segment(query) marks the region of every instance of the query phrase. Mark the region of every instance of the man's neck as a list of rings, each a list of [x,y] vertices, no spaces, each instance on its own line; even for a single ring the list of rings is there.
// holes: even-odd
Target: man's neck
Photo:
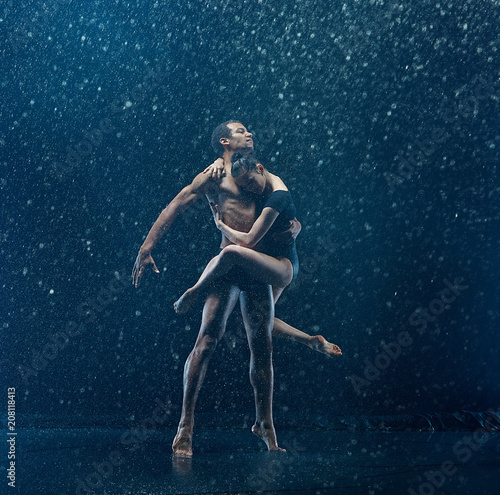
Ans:
[[[230,173],[232,168],[232,164],[231,160],[232,156],[236,153],[233,151],[225,150],[223,154],[224,167],[225,171]]]

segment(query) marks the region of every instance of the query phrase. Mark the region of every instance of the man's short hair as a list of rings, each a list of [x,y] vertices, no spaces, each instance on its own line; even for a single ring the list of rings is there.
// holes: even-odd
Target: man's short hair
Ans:
[[[249,172],[256,169],[258,164],[260,163],[258,159],[252,154],[243,154],[238,152],[233,155],[231,159],[232,163],[231,174],[234,179]]]
[[[231,123],[239,123],[239,120],[229,120],[217,126],[214,130],[212,134],[211,141],[212,147],[219,157],[222,157],[224,152],[224,148],[220,141],[221,138],[231,138],[231,130],[227,126]]]

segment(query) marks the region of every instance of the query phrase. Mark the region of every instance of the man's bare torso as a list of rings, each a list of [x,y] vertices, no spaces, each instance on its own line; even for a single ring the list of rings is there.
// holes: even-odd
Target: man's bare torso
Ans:
[[[230,173],[226,170],[226,174],[218,183],[212,182],[206,194],[209,201],[213,203],[218,204],[222,219],[229,227],[242,232],[247,232],[251,229],[256,217],[256,209],[253,195],[244,191],[238,187]],[[222,247],[232,244],[223,234],[221,244]]]

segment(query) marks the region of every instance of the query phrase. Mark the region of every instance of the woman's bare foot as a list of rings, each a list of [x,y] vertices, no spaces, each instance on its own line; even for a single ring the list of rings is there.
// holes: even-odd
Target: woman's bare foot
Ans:
[[[278,446],[277,443],[276,433],[275,432],[274,427],[266,428],[262,425],[255,423],[252,427],[252,433],[265,442],[267,447],[269,451],[273,451],[286,452],[286,450]]]
[[[192,434],[184,428],[179,427],[176,435],[173,442],[172,447],[173,454],[182,457],[193,457],[192,446]]]
[[[312,336],[311,348],[317,351],[325,354],[331,357],[338,355],[342,355],[340,347],[326,340],[323,336],[319,335],[314,335],[316,336]]]
[[[196,291],[192,288],[186,290],[184,294],[174,303],[174,308],[175,312],[179,314],[183,314],[187,312],[195,301],[198,295]]]

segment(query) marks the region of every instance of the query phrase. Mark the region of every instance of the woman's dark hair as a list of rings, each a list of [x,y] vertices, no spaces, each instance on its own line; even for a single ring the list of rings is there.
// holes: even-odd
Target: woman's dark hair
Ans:
[[[211,137],[211,141],[212,147],[219,157],[222,157],[224,152],[224,148],[220,141],[221,138],[231,138],[231,130],[227,126],[228,124],[233,123],[238,123],[241,121],[235,120],[230,120],[218,125],[214,130]]]
[[[234,153],[231,159],[232,163],[231,175],[236,178],[249,172],[256,169],[258,164],[261,163],[257,159],[253,154]]]

